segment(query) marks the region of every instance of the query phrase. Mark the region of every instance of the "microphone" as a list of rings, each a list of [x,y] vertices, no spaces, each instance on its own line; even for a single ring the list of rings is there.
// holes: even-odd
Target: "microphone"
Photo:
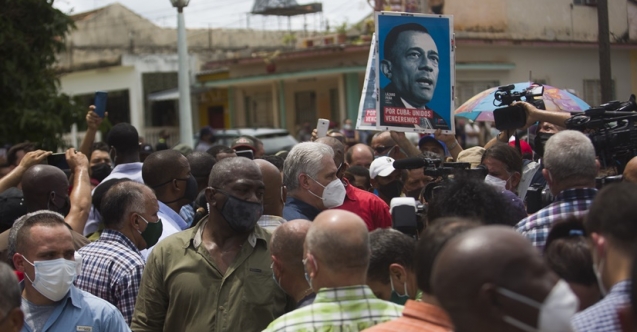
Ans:
[[[413,169],[422,168],[430,166],[434,166],[441,163],[439,159],[432,159],[421,157],[413,157],[409,158],[398,160],[393,161],[393,167],[396,169]]]

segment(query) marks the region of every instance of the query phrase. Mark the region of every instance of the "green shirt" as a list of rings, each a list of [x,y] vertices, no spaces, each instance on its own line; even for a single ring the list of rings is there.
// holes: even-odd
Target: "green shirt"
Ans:
[[[282,316],[270,324],[264,332],[292,331],[299,332],[330,332],[334,331],[343,332],[349,332],[360,331],[378,324],[398,318],[402,315],[403,306],[377,299],[369,287],[364,285],[333,288],[321,288],[317,294],[313,304],[298,309]]]
[[[156,245],[148,258],[141,282],[131,326],[132,330],[137,332],[146,331],[260,331],[277,317],[294,308],[294,304],[276,284],[272,279],[271,259],[267,244],[271,236],[258,226],[243,245],[239,253],[224,275],[219,270],[202,244],[202,232],[207,220],[196,227],[173,235],[161,241]]]

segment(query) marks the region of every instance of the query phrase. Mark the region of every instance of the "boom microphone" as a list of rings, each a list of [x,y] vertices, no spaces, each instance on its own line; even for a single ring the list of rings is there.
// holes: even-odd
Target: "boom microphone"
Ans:
[[[436,164],[440,164],[440,159],[432,159],[421,157],[414,157],[398,160],[393,161],[393,167],[396,169],[414,169],[427,167],[431,166],[435,166]]]

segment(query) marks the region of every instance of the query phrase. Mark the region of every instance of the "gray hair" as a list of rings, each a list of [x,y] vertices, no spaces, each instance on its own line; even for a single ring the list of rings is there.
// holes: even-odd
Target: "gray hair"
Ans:
[[[306,142],[297,144],[289,153],[284,163],[283,172],[283,181],[289,192],[293,192],[299,188],[299,175],[303,172],[314,179],[324,166],[321,161],[327,156],[331,159],[335,156],[332,148],[322,143]]]
[[[106,228],[119,230],[123,228],[126,219],[132,212],[139,213],[144,211],[147,198],[143,191],[146,187],[148,191],[152,191],[149,187],[144,184],[131,181],[125,181],[116,184],[107,191],[102,200],[100,209],[103,223]]]
[[[548,140],[545,146],[545,150],[543,160],[545,167],[550,173],[553,182],[570,185],[593,181],[597,175],[596,153],[593,145],[588,137],[579,131],[570,130],[566,130],[557,133]]]
[[[21,293],[17,278],[11,268],[6,264],[0,261],[0,285],[3,285],[0,288],[0,317],[4,317],[12,310],[21,306]]]

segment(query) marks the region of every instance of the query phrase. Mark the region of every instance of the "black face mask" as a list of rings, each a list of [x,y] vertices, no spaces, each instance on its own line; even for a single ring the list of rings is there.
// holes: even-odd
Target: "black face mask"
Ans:
[[[164,204],[168,204],[176,202],[180,200],[184,199],[188,200],[187,204],[194,202],[197,197],[198,191],[197,192],[198,187],[197,182],[194,176],[190,175],[188,179],[174,179],[180,181],[186,181],[186,186],[183,197],[167,202],[163,202]],[[172,180],[167,182],[153,188],[158,188],[171,182]]]
[[[96,180],[100,182],[107,177],[111,173],[112,169],[110,165],[106,163],[99,163],[99,164],[92,166],[91,167],[91,178]]]
[[[399,180],[395,180],[384,186],[379,186],[378,191],[382,195],[387,198],[391,198],[400,197],[403,187],[403,182]]]
[[[253,230],[263,213],[263,206],[261,203],[246,201],[238,198],[226,192],[216,189],[220,193],[227,197],[227,199],[224,205],[219,212],[226,221],[231,229],[238,233],[247,233]]]
[[[50,200],[47,204],[47,210],[57,212],[66,217],[69,214],[71,206],[69,197],[67,196],[68,197],[64,197],[64,202],[59,207],[57,203],[56,205],[55,198],[54,200]],[[57,194],[56,197],[57,199]]]
[[[535,151],[538,155],[543,156],[544,152],[544,148],[546,143],[554,134],[550,133],[545,133],[539,132],[538,134],[537,132],[535,139],[534,138]]]

